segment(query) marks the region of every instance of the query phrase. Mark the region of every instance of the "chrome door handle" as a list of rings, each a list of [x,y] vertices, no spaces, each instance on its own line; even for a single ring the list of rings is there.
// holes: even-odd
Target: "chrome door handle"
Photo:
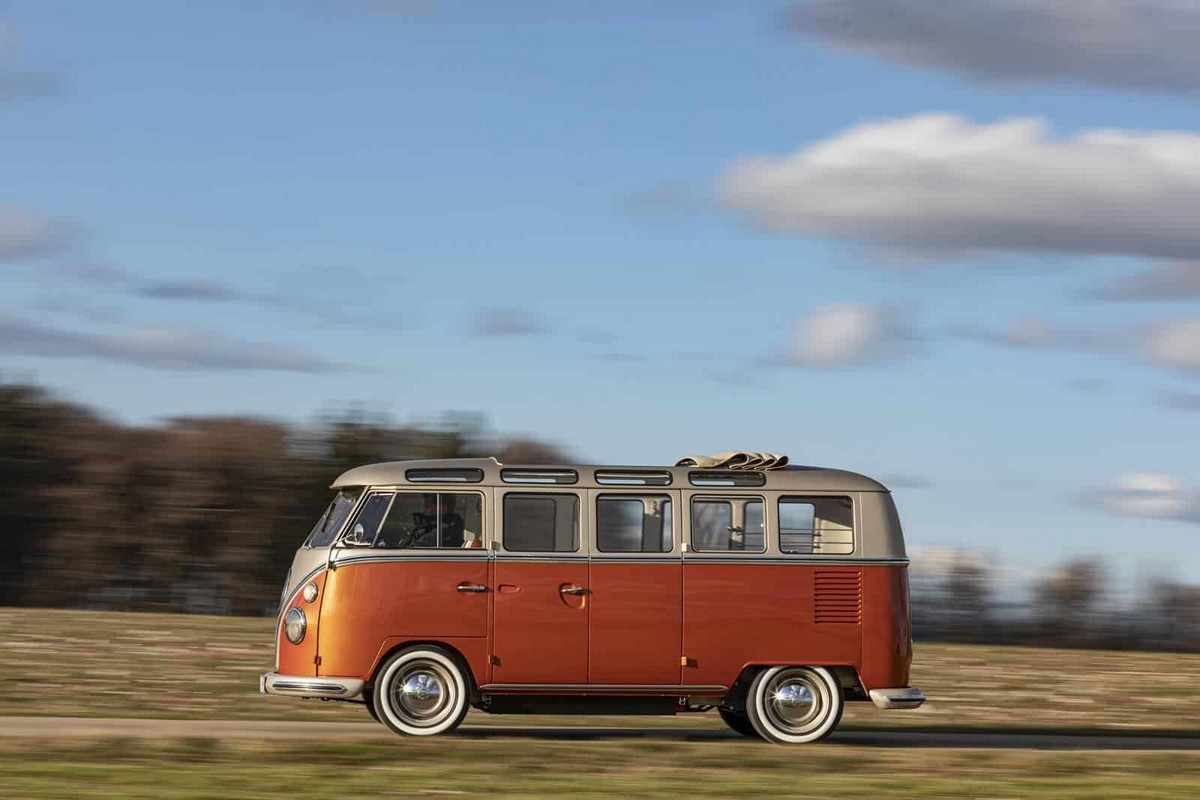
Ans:
[[[590,593],[587,588],[578,586],[563,586],[559,588],[560,594],[567,595],[585,595]]]
[[[456,590],[459,592],[466,592],[479,593],[486,592],[488,588],[486,585],[463,582],[456,586]]]

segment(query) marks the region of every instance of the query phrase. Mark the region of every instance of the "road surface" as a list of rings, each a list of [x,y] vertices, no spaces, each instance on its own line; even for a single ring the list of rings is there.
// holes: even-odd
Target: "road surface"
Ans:
[[[235,720],[175,720],[159,719],[10,716],[0,718],[0,739],[36,740],[83,737],[258,739],[324,739],[403,740],[373,722],[362,723]],[[1107,733],[1085,734],[903,731],[905,730],[846,730],[833,733],[828,742],[841,745],[910,748],[1094,750],[1143,751],[1200,751],[1200,737],[1178,736],[1145,736]],[[455,735],[477,738],[545,738],[578,740],[652,738],[699,741],[738,738],[734,733],[718,729],[666,727],[610,728],[498,725],[463,725]]]

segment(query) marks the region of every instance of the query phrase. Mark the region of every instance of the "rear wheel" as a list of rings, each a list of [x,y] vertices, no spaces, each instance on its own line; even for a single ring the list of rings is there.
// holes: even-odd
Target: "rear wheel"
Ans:
[[[741,713],[728,709],[719,707],[718,712],[725,723],[734,731],[744,736],[751,737],[758,737],[759,735],[750,722],[747,716]]]
[[[756,732],[769,741],[780,743],[806,743],[820,740],[829,734],[840,720],[844,706],[842,691],[837,679],[824,667],[772,667],[758,674],[751,686],[747,700],[747,717]]]
[[[386,661],[379,671],[373,692],[374,710],[383,724],[397,733],[424,736],[447,732],[458,726],[469,711],[469,685],[465,671],[454,657],[440,648],[420,647],[399,652]]]

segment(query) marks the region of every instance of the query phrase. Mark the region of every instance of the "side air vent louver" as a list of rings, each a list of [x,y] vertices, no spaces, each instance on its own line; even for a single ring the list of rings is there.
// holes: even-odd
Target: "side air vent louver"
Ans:
[[[860,570],[854,569],[823,570],[819,569],[814,572],[814,617],[817,624],[833,623],[856,624],[861,622],[862,595]]]

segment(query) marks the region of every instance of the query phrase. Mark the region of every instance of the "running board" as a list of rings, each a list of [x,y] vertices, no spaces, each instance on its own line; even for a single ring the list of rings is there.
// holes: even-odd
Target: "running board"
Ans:
[[[721,685],[613,685],[591,684],[513,684],[499,683],[482,685],[478,689],[483,693],[503,693],[572,695],[589,694],[618,695],[656,695],[663,696],[706,695],[725,695],[728,691],[728,687]]]

